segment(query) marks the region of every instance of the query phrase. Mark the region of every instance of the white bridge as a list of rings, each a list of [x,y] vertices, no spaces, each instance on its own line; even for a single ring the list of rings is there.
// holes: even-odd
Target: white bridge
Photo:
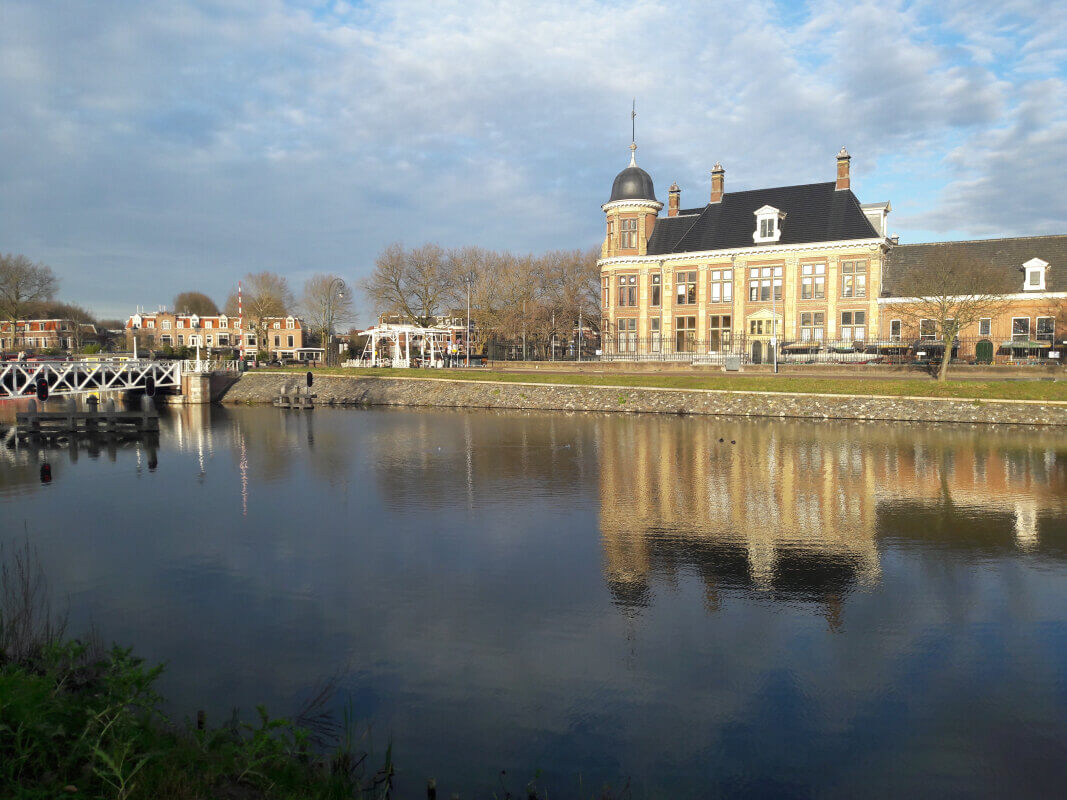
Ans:
[[[34,395],[38,379],[47,380],[49,396],[79,394],[106,391],[146,390],[150,377],[158,389],[171,388],[180,389],[182,373],[236,373],[236,361],[171,361],[125,360],[112,362],[104,361],[97,362],[81,361],[7,362],[0,363],[0,399]]]

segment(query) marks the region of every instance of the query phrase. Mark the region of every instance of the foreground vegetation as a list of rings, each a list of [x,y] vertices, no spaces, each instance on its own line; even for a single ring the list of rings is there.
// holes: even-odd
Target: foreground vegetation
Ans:
[[[954,381],[939,382],[928,379],[900,378],[828,377],[755,375],[747,376],[706,375],[586,373],[555,373],[530,370],[512,373],[481,369],[417,370],[408,369],[328,368],[314,371],[320,375],[394,377],[446,380],[480,381],[692,390],[718,390],[781,393],[805,393],[829,395],[863,395],[903,397],[1053,401],[1067,402],[1067,381],[1029,380]],[[293,367],[284,371],[304,372],[304,367]]]
[[[324,724],[322,715],[306,727],[285,719],[272,719],[261,706],[253,723],[241,722],[236,715],[222,725],[210,728],[203,719],[175,725],[161,712],[162,700],[154,687],[163,667],[148,667],[125,648],[102,649],[98,645],[65,639],[63,624],[54,622],[47,604],[47,591],[28,546],[5,555],[0,544],[0,798],[24,800],[65,797],[179,800],[198,798],[268,799],[309,798],[389,798],[394,774],[388,750],[383,768],[366,775],[366,755],[357,756],[350,718],[342,725]]]

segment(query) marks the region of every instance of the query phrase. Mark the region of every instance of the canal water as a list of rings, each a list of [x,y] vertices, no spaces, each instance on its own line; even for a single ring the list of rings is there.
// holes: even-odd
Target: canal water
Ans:
[[[265,408],[186,408],[165,417],[158,446],[0,453],[0,540],[7,548],[29,538],[75,631],[88,627],[167,667],[160,686],[178,719],[203,708],[216,723],[261,701],[278,714],[291,714],[321,686],[335,685],[330,708],[351,710],[379,762],[391,742],[401,797],[413,797],[435,776],[442,796],[486,797],[520,792],[530,778],[554,797],[598,797],[604,785],[630,797],[1058,796],[1067,780],[1067,434],[1058,430],[511,412],[316,409],[312,414]],[[51,465],[51,482],[41,482],[41,460]]]

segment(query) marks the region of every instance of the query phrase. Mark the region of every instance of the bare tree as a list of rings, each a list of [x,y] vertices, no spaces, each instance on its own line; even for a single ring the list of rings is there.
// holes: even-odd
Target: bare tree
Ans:
[[[91,330],[95,330],[95,318],[89,310],[77,304],[51,300],[31,304],[29,312],[34,318],[57,320],[68,324],[72,350],[80,351],[87,342],[87,337]],[[62,330],[59,336],[62,340]]]
[[[317,274],[305,282],[301,304],[308,323],[320,336],[321,346],[326,349],[326,363],[332,361],[330,339],[338,323],[347,322],[353,318],[353,302],[352,293],[342,278],[334,275]]]
[[[195,314],[199,316],[210,316],[219,314],[219,308],[214,301],[204,293],[196,291],[184,291],[175,296],[173,309],[176,313]]]
[[[921,336],[928,332],[921,329],[924,320],[936,327],[930,332],[939,337],[945,346],[937,376],[938,381],[946,381],[953,346],[961,331],[975,325],[983,318],[991,318],[1007,310],[1011,303],[1004,290],[1004,270],[990,262],[946,247],[935,249],[923,263],[921,276],[917,276],[915,287],[918,296],[905,299],[898,308],[900,314]]]
[[[361,287],[378,313],[396,313],[409,322],[421,325],[430,325],[435,317],[445,311],[456,295],[456,278],[452,271],[453,264],[441,247],[435,244],[428,244],[409,250],[398,244],[391,244],[378,255],[372,275],[362,282]]]
[[[58,286],[58,282],[51,268],[44,264],[32,262],[23,255],[9,254],[0,254],[0,317],[11,323],[14,344],[18,339],[18,321],[24,318],[32,305],[53,298]]]
[[[295,304],[294,298],[285,277],[265,270],[264,272],[246,274],[242,280],[242,309],[246,328],[259,336],[265,327],[264,320],[270,317],[283,317],[288,315],[294,310]],[[230,317],[238,317],[238,299],[236,291],[229,294],[224,307],[225,314]]]

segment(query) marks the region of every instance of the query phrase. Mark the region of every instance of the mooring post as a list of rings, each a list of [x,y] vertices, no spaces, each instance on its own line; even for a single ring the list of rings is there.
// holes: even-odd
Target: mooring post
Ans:
[[[75,399],[72,397],[68,399],[66,406],[67,418],[67,430],[71,432],[76,432],[77,428],[76,423],[76,412],[77,408]]]
[[[86,401],[89,416],[86,419],[86,426],[87,430],[96,430],[98,423],[98,409],[99,401],[98,397],[90,395]]]
[[[105,411],[106,421],[106,429],[108,433],[113,433],[116,431],[117,421],[116,406],[115,401],[112,397],[107,400]]]
[[[158,430],[158,417],[154,412],[154,404],[152,398],[147,395],[142,395],[141,401],[142,409],[142,419],[141,430],[145,432]]]

